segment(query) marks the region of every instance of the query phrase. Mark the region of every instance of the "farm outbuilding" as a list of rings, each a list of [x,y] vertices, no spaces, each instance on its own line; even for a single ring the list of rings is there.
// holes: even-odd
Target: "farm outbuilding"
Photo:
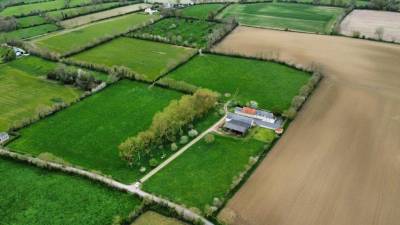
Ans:
[[[8,140],[9,140],[10,137],[9,137],[8,133],[4,132],[1,132],[0,135],[0,144],[2,144]]]

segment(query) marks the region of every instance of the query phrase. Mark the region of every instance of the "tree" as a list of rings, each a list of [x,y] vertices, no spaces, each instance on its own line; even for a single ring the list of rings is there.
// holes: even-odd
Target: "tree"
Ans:
[[[382,40],[383,39],[384,31],[384,27],[378,27],[377,29],[376,27],[375,34],[376,35],[377,35],[378,40]]]
[[[5,51],[2,57],[3,57],[4,62],[8,62],[13,60],[16,59],[16,55],[13,49],[9,47],[8,46],[5,50]]]
[[[184,144],[188,143],[189,139],[188,136],[182,136],[180,139],[180,144]]]
[[[192,138],[197,136],[198,134],[197,130],[193,129],[188,132],[189,137],[193,137]]]
[[[205,142],[209,144],[214,142],[215,140],[215,138],[213,134],[206,134],[204,138]]]
[[[17,27],[17,22],[15,18],[13,17],[0,17],[0,32],[7,32],[15,30]]]
[[[171,151],[175,151],[178,150],[178,147],[176,143],[175,142],[171,144]]]

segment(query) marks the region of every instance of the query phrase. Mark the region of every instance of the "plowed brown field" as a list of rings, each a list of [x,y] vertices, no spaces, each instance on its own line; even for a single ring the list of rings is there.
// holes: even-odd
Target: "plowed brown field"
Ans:
[[[246,183],[230,201],[221,213],[220,218],[233,218],[233,224],[258,225],[398,225],[400,221],[400,46],[347,38],[295,33],[239,27],[214,49],[219,51],[234,52],[251,55],[268,55],[272,52],[279,52],[280,58],[305,65],[315,62],[322,64],[326,76],[319,87],[280,140]]]

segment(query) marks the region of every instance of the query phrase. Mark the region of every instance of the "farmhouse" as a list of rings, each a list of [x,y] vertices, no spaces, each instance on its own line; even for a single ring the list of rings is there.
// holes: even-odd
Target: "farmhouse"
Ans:
[[[150,8],[146,8],[144,12],[150,15],[154,15],[153,14],[158,12],[158,10],[154,10]]]
[[[17,57],[26,56],[30,55],[28,54],[27,54],[25,50],[21,49],[22,48],[13,47],[13,51],[14,51]]]
[[[282,119],[275,116],[270,112],[255,109],[247,107],[236,107],[233,113],[228,113],[225,123],[224,128],[225,128],[242,135],[247,133],[248,129],[253,126],[257,126],[269,129],[275,130],[281,127],[283,123]]]
[[[0,144],[2,144],[8,140],[9,138],[9,137],[8,133],[4,132],[1,132],[0,135]]]

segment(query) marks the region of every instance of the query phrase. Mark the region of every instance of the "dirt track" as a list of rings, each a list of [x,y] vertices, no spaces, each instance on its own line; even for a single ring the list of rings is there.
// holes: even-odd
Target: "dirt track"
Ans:
[[[303,64],[318,62],[323,65],[326,77],[285,134],[239,192],[230,201],[219,217],[234,217],[234,224],[257,225],[396,225],[400,223],[400,65],[400,46],[347,38],[283,32],[240,27],[236,30],[221,43],[216,49],[220,51],[245,53],[253,55],[268,54],[272,52],[280,52],[280,58]]]

